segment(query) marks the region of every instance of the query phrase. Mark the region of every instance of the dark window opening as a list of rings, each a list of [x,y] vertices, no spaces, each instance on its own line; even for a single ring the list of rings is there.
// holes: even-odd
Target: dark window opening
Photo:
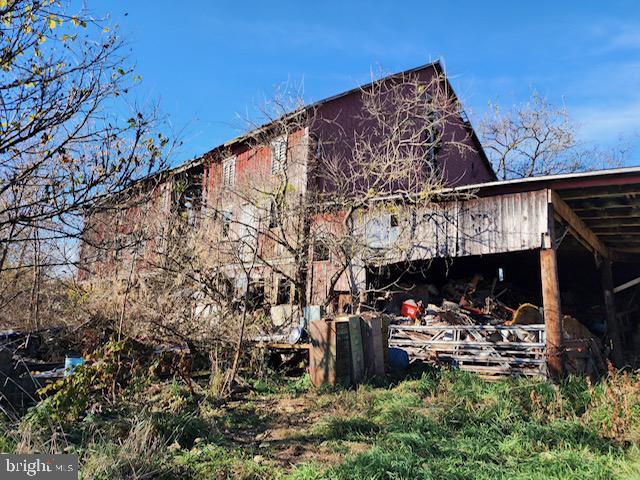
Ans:
[[[265,287],[263,281],[254,281],[249,284],[247,304],[248,311],[255,311],[263,307],[265,302]]]
[[[235,293],[235,287],[233,281],[224,274],[220,274],[215,278],[216,284],[215,282],[216,287],[221,294],[226,298],[233,298]]]
[[[390,217],[390,226],[391,228],[395,228],[399,226],[399,220],[397,215],[395,214],[391,214]]]
[[[232,212],[228,211],[224,211],[226,212],[222,212],[222,236],[223,238],[227,238],[229,236],[230,228],[232,217]]]
[[[272,201],[270,206],[269,219],[269,228],[274,228],[278,226],[278,210],[275,201]]]
[[[287,304],[291,304],[291,281],[285,278],[281,278],[278,283],[277,297],[276,302],[277,305]]]
[[[322,239],[315,239],[313,246],[313,261],[328,261],[330,258],[330,253],[329,248],[326,241]]]
[[[198,222],[200,211],[203,204],[203,168],[201,167],[182,173],[175,178],[173,184],[173,202],[174,210],[180,218],[184,220],[189,225],[193,226]]]

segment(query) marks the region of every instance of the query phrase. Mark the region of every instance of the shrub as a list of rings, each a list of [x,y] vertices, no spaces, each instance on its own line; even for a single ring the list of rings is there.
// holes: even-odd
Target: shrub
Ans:
[[[28,412],[23,421],[36,430],[44,430],[56,427],[66,429],[76,423],[89,413],[101,411],[116,404],[119,396],[124,396],[141,388],[141,384],[145,382],[145,377],[141,376],[140,367],[131,355],[131,345],[125,341],[110,341],[87,359],[87,363],[76,368],[74,373],[40,389],[39,394],[46,398]]]

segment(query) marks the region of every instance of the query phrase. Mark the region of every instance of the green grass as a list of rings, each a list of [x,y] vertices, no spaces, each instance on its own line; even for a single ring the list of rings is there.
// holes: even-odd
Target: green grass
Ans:
[[[461,479],[632,478],[640,471],[635,443],[640,422],[635,413],[640,401],[636,377],[618,376],[592,388],[583,379],[569,379],[559,387],[525,380],[508,380],[489,384],[472,375],[459,372],[445,372],[441,374],[428,374],[416,381],[407,381],[389,389],[370,390],[362,389],[352,393],[351,406],[361,404],[350,417],[329,417],[317,430],[320,435],[335,440],[368,439],[371,447],[368,451],[346,457],[342,463],[324,469],[318,465],[300,467],[290,475],[294,478],[341,479],[390,479],[407,478]],[[610,402],[624,393],[626,406],[617,406]]]
[[[430,371],[411,379],[383,386],[365,384],[354,390],[324,389],[317,392],[310,387],[308,377],[289,381],[275,378],[256,382],[255,388],[242,399],[226,404],[208,396],[204,387],[193,395],[179,383],[156,384],[106,411],[96,409],[63,432],[68,450],[81,454],[82,478],[300,479],[591,479],[640,478],[640,376],[615,374],[593,386],[581,378],[570,378],[559,386],[527,379],[512,379],[490,383],[464,372]],[[16,428],[1,423],[0,449],[12,452],[28,431],[31,448],[37,450],[51,443],[40,427],[46,423],[46,404]],[[263,445],[260,435],[271,430],[291,428],[289,437]],[[294,447],[307,455],[282,456]]]

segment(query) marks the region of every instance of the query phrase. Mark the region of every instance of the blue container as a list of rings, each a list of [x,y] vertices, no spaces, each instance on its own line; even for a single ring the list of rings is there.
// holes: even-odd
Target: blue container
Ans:
[[[81,357],[66,357],[65,360],[64,372],[64,376],[67,376],[73,373],[75,369],[79,366],[84,364],[84,359]]]
[[[388,351],[389,366],[391,370],[399,370],[404,371],[408,369],[409,365],[409,357],[407,352],[399,348],[391,347]]]

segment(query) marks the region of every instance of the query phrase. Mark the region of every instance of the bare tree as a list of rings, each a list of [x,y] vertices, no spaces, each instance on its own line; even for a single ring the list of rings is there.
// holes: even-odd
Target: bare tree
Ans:
[[[492,105],[489,112],[480,122],[479,127],[485,149],[499,179],[518,178],[576,172],[606,166],[618,166],[623,162],[627,148],[622,144],[613,150],[603,150],[598,147],[589,147],[578,140],[579,125],[572,120],[566,107],[554,105],[534,90],[528,103],[504,110],[498,105]]]
[[[375,79],[359,92],[361,105],[358,116],[350,119],[354,131],[347,133],[343,130],[344,121],[324,114],[320,105],[304,106],[297,89],[285,88],[261,110],[260,121],[251,123],[247,140],[252,147],[252,169],[221,189],[209,193],[207,208],[214,218],[226,218],[235,228],[250,230],[258,243],[257,258],[263,275],[278,275],[279,283],[292,284],[295,295],[289,295],[288,300],[302,309],[311,298],[310,286],[314,283],[310,275],[313,261],[325,256],[330,257],[331,275],[327,282],[327,294],[321,301],[327,307],[335,301],[337,290],[350,292],[354,308],[368,292],[363,279],[365,266],[384,259],[397,262],[409,260],[419,240],[416,235],[425,219],[416,214],[436,200],[443,201],[460,198],[461,193],[446,190],[442,159],[471,149],[466,130],[452,127],[461,125],[460,106],[443,74],[438,74],[427,80],[413,74],[403,74],[381,81]],[[380,219],[388,216],[390,211],[395,213],[394,239],[380,240]],[[221,152],[218,158],[222,163],[231,156],[231,152]],[[237,212],[231,212],[233,204],[242,206]],[[263,161],[271,155],[273,162]]]
[[[461,107],[443,74],[439,74],[426,81],[413,74],[405,74],[381,81],[375,81],[361,90],[362,107],[353,140],[337,134],[335,138],[325,138],[316,171],[319,184],[318,212],[331,213],[315,225],[314,234],[323,240],[340,266],[332,275],[325,305],[333,300],[337,283],[343,277],[351,290],[353,309],[370,290],[364,285],[364,267],[368,264],[406,262],[408,268],[415,248],[422,240],[416,236],[425,220],[421,214],[436,201],[441,202],[460,198],[462,194],[444,189],[447,182],[441,160],[452,154],[463,154],[472,149],[468,141],[468,132],[456,134],[455,126],[460,124]]]
[[[0,3],[0,37],[3,47],[0,53],[0,236],[0,272],[4,275],[3,282],[16,282],[19,275],[32,275],[31,317],[38,318],[39,288],[47,271],[56,272],[77,260],[76,242],[84,228],[82,218],[85,207],[94,204],[98,198],[120,192],[134,180],[162,168],[163,151],[168,145],[168,140],[156,131],[158,119],[155,108],[141,109],[129,102],[129,92],[140,80],[127,63],[123,42],[104,19],[92,17],[87,10],[72,12],[70,2],[10,0]]]
[[[190,196],[194,186],[201,189],[202,184],[190,185],[194,178],[193,174],[178,174],[166,180],[171,185],[172,203],[167,212],[163,203],[150,201],[127,207],[125,215],[133,225],[132,229],[115,236],[121,247],[118,260],[119,272],[96,278],[84,285],[88,299],[82,306],[90,317],[117,320],[121,332],[159,344],[186,347],[195,356],[209,352],[212,359],[212,377],[222,376],[216,394],[228,394],[235,382],[238,370],[245,357],[246,338],[261,332],[255,328],[262,317],[254,298],[258,251],[257,230],[246,228],[240,223],[219,223],[212,209],[205,209]],[[105,238],[107,244],[112,244],[112,238]],[[252,219],[244,218],[248,226]],[[101,250],[109,250],[102,245]]]
[[[105,210],[105,226],[99,229],[100,215],[94,214],[87,221],[96,225],[93,230],[114,233],[101,239],[103,244],[122,247],[115,264],[120,272],[121,283],[109,277],[94,292],[109,292],[104,284],[121,285],[119,296],[108,293],[109,303],[125,308],[108,315],[123,318],[127,327],[163,341],[178,341],[196,349],[206,348],[223,352],[228,372],[223,390],[228,390],[241,361],[244,340],[260,333],[285,333],[298,324],[309,299],[332,306],[337,294],[347,292],[355,309],[370,289],[362,282],[364,269],[379,262],[407,262],[407,269],[421,241],[420,227],[430,220],[422,214],[434,203],[461,198],[459,193],[445,188],[446,180],[440,162],[448,155],[471,149],[465,130],[450,128],[461,124],[460,107],[442,74],[427,80],[408,74],[366,86],[360,92],[362,107],[353,127],[354,136],[344,134],[341,120],[322,114],[318,105],[304,107],[297,92],[287,88],[266,105],[259,120],[251,124],[250,131],[235,144],[215,150],[199,161],[170,172],[150,185],[152,201],[129,208],[124,214],[126,230]],[[326,295],[313,296],[312,265],[326,255],[330,256]],[[381,219],[392,213],[397,219],[393,237],[381,235]],[[273,325],[271,313],[274,306],[289,310],[290,317],[282,324]],[[143,251],[137,254],[136,245],[143,245]],[[105,314],[109,308],[94,309]],[[322,139],[317,132],[327,133]]]

